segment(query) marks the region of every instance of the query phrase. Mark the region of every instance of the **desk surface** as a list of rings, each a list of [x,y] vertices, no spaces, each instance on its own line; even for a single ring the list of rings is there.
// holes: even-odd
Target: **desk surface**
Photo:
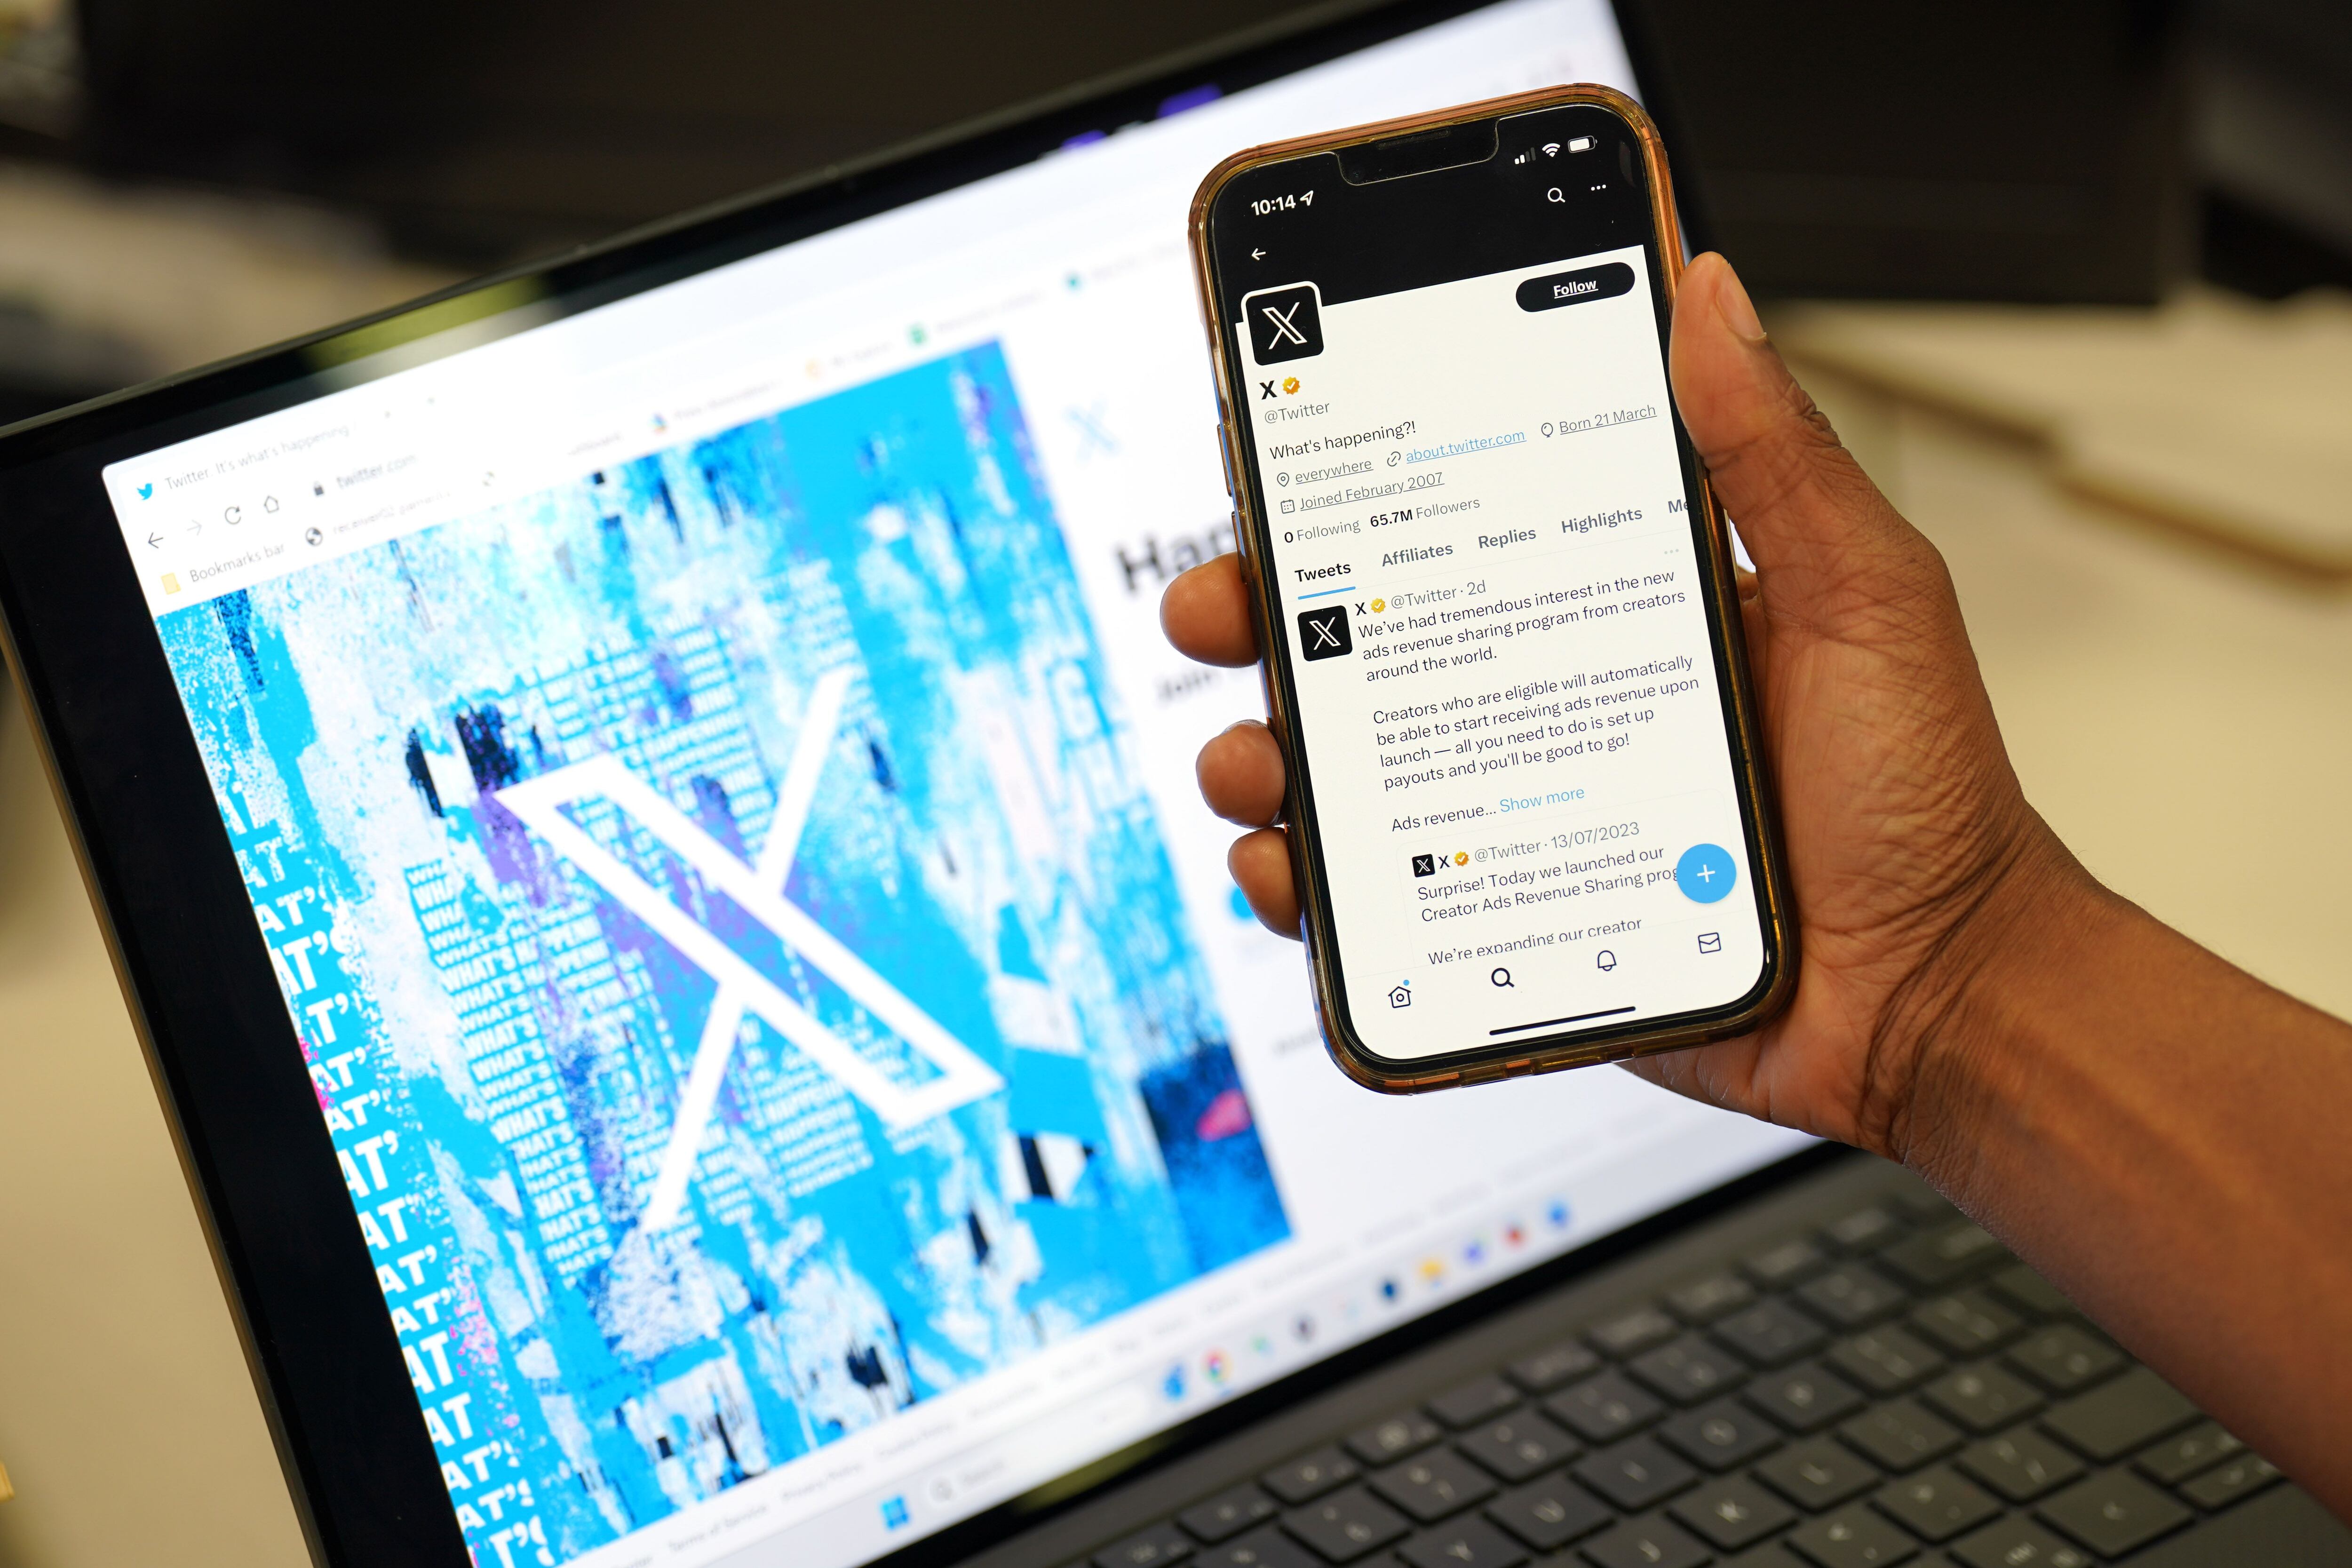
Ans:
[[[2341,806],[2352,771],[2352,594],[2303,584],[2069,497],[2033,446],[1969,427],[1823,374],[1814,386],[1854,450],[1949,559],[2011,749],[2032,800],[2095,872],[2129,897],[2260,975],[2341,1015],[2352,1016],[2343,890],[2352,885],[2352,817]],[[0,1568],[76,1568],[111,1563],[275,1568],[305,1561],[290,1508],[155,1099],[14,697],[0,725],[0,1450],[20,1495],[0,1510]]]

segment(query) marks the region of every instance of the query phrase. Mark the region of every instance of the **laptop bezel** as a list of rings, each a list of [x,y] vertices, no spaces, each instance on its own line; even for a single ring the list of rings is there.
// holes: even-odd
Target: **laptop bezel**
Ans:
[[[310,400],[326,371],[364,374],[366,357],[458,326],[521,331],[1024,165],[1082,135],[1152,119],[1169,100],[1209,84],[1234,92],[1485,7],[1486,0],[1398,0],[1328,6],[864,161],[459,286],[388,311],[0,430],[0,631],[36,729],[204,1226],[312,1555],[339,1568],[464,1564],[468,1557],[304,1062],[212,789],[100,478],[105,464]],[[1397,1352],[1617,1255],[1632,1240],[1678,1226],[1687,1205],[1503,1284],[876,1561],[891,1568],[950,1560],[1015,1534],[1119,1477],[1184,1453]],[[1672,135],[1675,121],[1664,76],[1634,0],[1612,5],[1646,104]],[[1749,1180],[1771,1180],[1811,1162],[1801,1154]]]

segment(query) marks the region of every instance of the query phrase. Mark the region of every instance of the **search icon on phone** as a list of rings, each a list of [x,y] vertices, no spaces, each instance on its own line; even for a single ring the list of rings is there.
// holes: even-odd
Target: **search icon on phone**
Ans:
[[[1498,967],[1492,971],[1490,977],[1491,984],[1497,987],[1515,987],[1510,972],[1507,968]]]
[[[1559,187],[1552,187],[1548,190],[1547,195],[1548,201],[1554,204],[1564,204],[1564,196]]]

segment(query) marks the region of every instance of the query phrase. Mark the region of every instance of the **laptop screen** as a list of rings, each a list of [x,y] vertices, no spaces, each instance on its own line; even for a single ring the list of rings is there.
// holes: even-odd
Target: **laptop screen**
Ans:
[[[1353,1088],[1323,1056],[1299,947],[1261,931],[1233,890],[1191,763],[1202,740],[1263,708],[1255,675],[1191,666],[1161,640],[1156,603],[1173,574],[1234,546],[1183,228],[1194,184],[1223,154],[1257,142],[1566,80],[1635,85],[1604,0],[1511,0],[1243,90],[1171,99],[1161,116],[858,221],[584,308],[512,287],[469,323],[321,371],[301,402],[108,467],[104,477],[277,971],[456,1516],[480,1564],[858,1564],[1126,1453],[1225,1401],[1789,1152],[1801,1142],[1598,1070],[1399,1100]],[[1481,863],[1507,835],[1481,825],[1457,848]]]

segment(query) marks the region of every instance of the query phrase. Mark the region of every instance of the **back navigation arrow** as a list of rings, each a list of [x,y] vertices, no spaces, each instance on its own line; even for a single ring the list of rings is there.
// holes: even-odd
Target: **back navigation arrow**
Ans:
[[[146,541],[152,547],[159,548],[163,535],[157,531],[152,531]]]

